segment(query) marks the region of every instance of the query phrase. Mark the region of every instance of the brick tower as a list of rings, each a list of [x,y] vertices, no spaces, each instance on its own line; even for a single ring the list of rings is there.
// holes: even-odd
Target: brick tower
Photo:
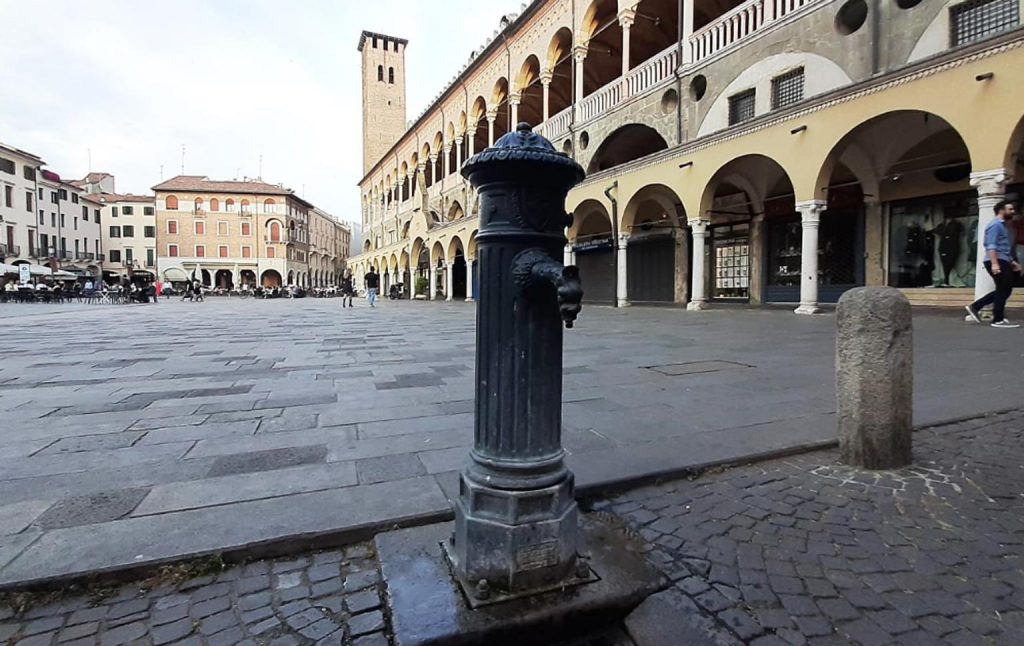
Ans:
[[[362,31],[358,47],[362,57],[363,160],[364,164],[364,175],[400,138],[406,130],[406,103],[404,58],[407,40],[366,31]]]

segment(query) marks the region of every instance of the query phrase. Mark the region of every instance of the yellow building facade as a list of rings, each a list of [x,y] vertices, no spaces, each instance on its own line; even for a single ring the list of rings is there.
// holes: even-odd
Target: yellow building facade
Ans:
[[[589,302],[606,304],[665,303],[700,309],[720,303],[789,304],[799,313],[814,313],[855,285],[890,285],[904,290],[915,305],[961,306],[990,289],[979,240],[997,202],[1024,194],[1024,90],[1018,80],[1024,59],[1021,0],[693,0],[537,0],[518,15],[504,16],[495,35],[475,50],[467,65],[360,181],[364,247],[349,263],[358,277],[374,265],[388,284],[426,278],[426,298],[473,299],[478,200],[457,171],[463,161],[524,121],[588,169],[587,179],[570,193],[565,208],[574,216],[564,256],[579,267]]]

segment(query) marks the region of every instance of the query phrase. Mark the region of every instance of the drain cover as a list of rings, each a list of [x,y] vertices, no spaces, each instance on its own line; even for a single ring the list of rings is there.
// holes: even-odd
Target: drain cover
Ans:
[[[754,366],[731,361],[717,360],[700,361],[679,363],[654,366],[648,366],[647,369],[669,376],[679,376],[717,372],[727,370],[745,368],[753,368]]]

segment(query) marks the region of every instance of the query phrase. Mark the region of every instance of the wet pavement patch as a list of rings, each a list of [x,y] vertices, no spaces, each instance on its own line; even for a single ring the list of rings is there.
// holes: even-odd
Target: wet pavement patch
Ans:
[[[112,521],[127,516],[142,500],[149,492],[149,487],[108,491],[95,494],[64,499],[55,503],[34,521],[33,525],[46,530],[72,527]]]
[[[213,477],[276,470],[291,467],[311,464],[324,463],[327,455],[327,446],[323,444],[318,445],[276,449],[223,456],[215,461],[206,477]]]
[[[709,360],[705,361],[701,361],[677,363],[654,366],[646,366],[646,369],[668,376],[682,376],[694,374],[700,374],[755,367],[751,365],[731,361],[717,360]]]

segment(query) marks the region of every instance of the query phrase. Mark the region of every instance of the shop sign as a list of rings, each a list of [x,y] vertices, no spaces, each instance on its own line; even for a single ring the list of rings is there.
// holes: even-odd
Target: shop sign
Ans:
[[[30,282],[31,271],[29,265],[23,264],[19,266],[19,280],[21,284],[26,284]]]
[[[613,240],[610,238],[603,238],[591,239],[579,242],[573,245],[573,252],[583,252],[600,250],[613,248]]]

